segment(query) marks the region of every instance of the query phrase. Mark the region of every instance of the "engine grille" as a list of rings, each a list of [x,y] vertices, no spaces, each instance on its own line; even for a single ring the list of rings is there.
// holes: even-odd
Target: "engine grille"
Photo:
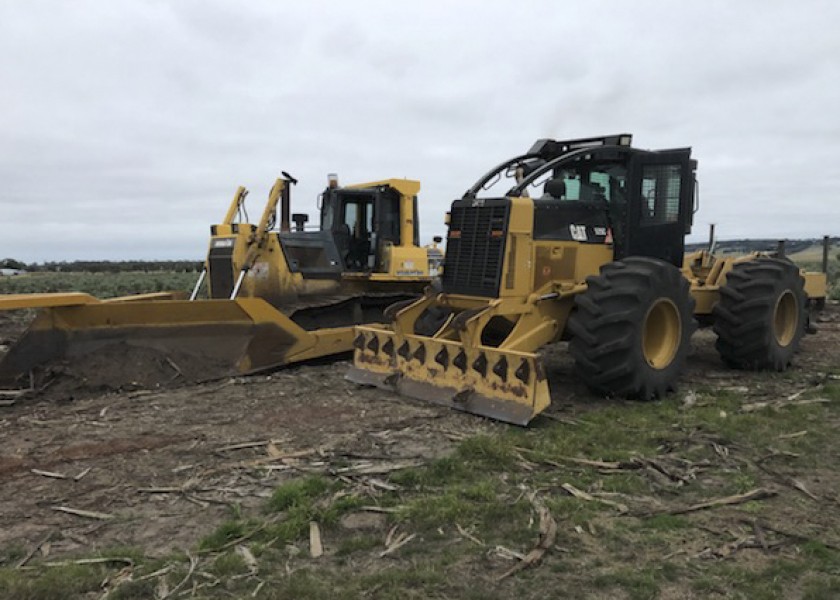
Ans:
[[[443,291],[449,293],[490,297],[497,297],[499,292],[508,226],[510,203],[507,199],[484,200],[483,205],[473,206],[473,200],[458,200],[452,204],[442,281]]]

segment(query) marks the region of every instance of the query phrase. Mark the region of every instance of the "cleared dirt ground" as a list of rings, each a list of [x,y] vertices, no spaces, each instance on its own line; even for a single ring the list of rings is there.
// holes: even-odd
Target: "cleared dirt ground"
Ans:
[[[554,406],[527,431],[353,385],[343,379],[347,361],[298,366],[267,375],[180,386],[176,376],[164,388],[138,384],[120,392],[58,382],[37,394],[0,397],[7,405],[0,408],[0,538],[4,567],[36,578],[49,562],[121,552],[133,557],[130,563],[103,564],[104,588],[55,597],[117,597],[119,577],[141,579],[143,561],[184,561],[173,584],[161,583],[168,573],[148,578],[156,587],[138,587],[137,597],[315,597],[367,595],[371,597],[741,597],[829,597],[840,575],[840,491],[837,378],[840,374],[840,312],[835,305],[822,314],[819,335],[806,337],[793,369],[785,374],[743,373],[724,369],[714,350],[713,333],[697,332],[690,364],[679,392],[656,407],[592,397],[576,378],[563,344],[547,352]],[[213,556],[249,543],[249,536],[230,535],[223,544],[199,545],[223,525],[251,516],[262,518],[278,486],[315,475],[335,483],[332,499],[349,495],[357,501],[321,532],[325,556],[310,559],[309,535],[273,544],[263,538],[253,566],[251,551],[238,553],[242,574],[209,570],[216,582],[185,573],[190,580],[172,595],[189,556]],[[423,480],[451,455],[488,471],[492,497],[515,508],[504,526],[468,512],[417,513],[413,508],[418,500],[448,495],[453,479]],[[634,420],[622,424],[622,412],[653,411],[662,438],[645,454],[630,450],[627,456],[653,460],[646,467],[569,461],[621,461],[625,446],[598,452],[602,432],[592,433],[593,442],[551,458],[549,441],[580,434],[586,422],[603,423],[604,415],[617,415],[614,435],[646,436]],[[538,541],[541,496],[558,530],[539,565],[496,581]],[[810,547],[825,568],[778,577],[777,584],[750,583],[749,572],[763,577],[780,560],[805,560]],[[766,414],[770,428],[766,439],[751,437],[725,420],[733,409],[740,415]],[[674,515],[672,509],[754,491],[763,490],[751,501]],[[6,314],[0,322],[0,345],[18,337],[28,316]],[[500,452],[501,469],[464,446],[477,439]],[[386,578],[383,573],[427,573],[431,568],[436,576]],[[570,481],[591,498],[575,497],[560,485]],[[398,535],[416,537],[382,557]],[[703,427],[701,415],[712,410],[716,426]],[[635,478],[624,488],[613,483],[617,476]],[[442,552],[452,558],[442,565],[431,559]],[[661,564],[675,565],[673,578]],[[696,414],[688,428],[683,414]]]

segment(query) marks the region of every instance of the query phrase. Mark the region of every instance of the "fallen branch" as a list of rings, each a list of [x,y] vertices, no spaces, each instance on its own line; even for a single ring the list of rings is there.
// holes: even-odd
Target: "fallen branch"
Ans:
[[[101,520],[110,520],[115,518],[114,515],[94,511],[90,511],[61,506],[52,507],[52,510],[86,518]]]
[[[62,567],[72,565],[87,565],[113,563],[121,563],[131,567],[135,564],[133,559],[126,557],[102,557],[100,558],[88,558],[44,563],[44,566],[51,567]]]
[[[11,406],[16,402],[16,398],[24,395],[35,390],[29,387],[28,389],[2,390],[0,390],[0,396],[8,396],[13,398],[10,400],[4,400],[0,401],[0,406]]]
[[[317,522],[310,520],[309,527],[310,557],[314,558],[320,558],[323,554],[323,547],[321,538],[320,529]]]
[[[65,475],[57,472],[45,471],[34,468],[30,470],[31,473],[42,476],[55,479],[65,479],[68,477]]]
[[[639,469],[639,464],[614,461],[607,462],[607,461],[594,460],[572,457],[560,457],[560,459],[564,461],[602,469],[614,470],[629,469]]]
[[[537,543],[533,549],[518,563],[497,577],[498,582],[520,571],[535,565],[539,563],[548,549],[553,546],[556,538],[557,529],[557,525],[550,512],[542,503],[538,502],[535,496],[530,499],[537,509],[540,517],[539,532],[539,538]]]
[[[398,512],[402,507],[384,507],[371,505],[369,506],[360,506],[357,510],[369,512],[389,514],[393,514]]]
[[[273,442],[270,440],[262,440],[260,441],[253,441],[237,443],[224,446],[215,449],[214,452],[224,452],[228,451],[252,448],[258,447],[265,446]]]
[[[808,434],[808,430],[803,430],[792,433],[787,434],[783,434],[777,435],[778,439],[794,439]]]
[[[145,575],[134,579],[134,581],[144,581],[149,579],[153,579],[160,576],[167,574],[173,569],[173,565],[167,565],[167,566]]]
[[[388,491],[396,491],[400,489],[400,487],[394,484],[389,483],[376,478],[369,478],[364,482],[372,488],[379,488]]]
[[[243,545],[238,545],[235,550],[238,555],[240,555],[248,568],[251,575],[256,574],[259,568],[256,558],[247,546]]]
[[[82,471],[74,477],[73,476],[73,480],[78,482],[88,474],[92,471],[92,467],[88,467]]]
[[[775,496],[778,492],[764,488],[757,488],[743,494],[735,495],[716,499],[684,507],[650,512],[638,516],[652,516],[658,514],[667,514],[676,515],[689,513],[716,507],[740,504],[755,500],[761,500]]]
[[[478,545],[483,547],[485,544],[479,539],[465,530],[460,524],[456,523],[456,528],[460,535]]]
[[[184,487],[155,487],[151,488],[135,488],[138,493],[160,494],[169,493],[182,493],[190,491],[190,488]]]
[[[812,500],[819,502],[822,499],[809,491],[802,482],[790,476],[779,473],[776,471],[769,468],[760,462],[756,462],[755,466],[762,471],[774,478],[774,480],[795,490],[798,491]]]
[[[171,597],[184,586],[191,577],[198,563],[198,558],[191,555],[187,551],[187,555],[190,561],[190,566],[188,572],[182,580],[170,591],[166,594],[161,597],[161,600]]]
[[[363,475],[386,474],[395,471],[420,466],[424,462],[414,460],[408,461],[373,464],[369,462],[331,470],[334,474]]]
[[[416,537],[416,534],[412,534],[408,535],[401,533],[396,537],[388,547],[379,554],[380,558],[384,557],[394,552],[408,543]]]
[[[624,504],[603,498],[593,496],[579,489],[568,483],[565,483],[560,486],[571,495],[580,499],[588,501],[597,502],[616,508],[621,513],[625,513],[629,511],[628,507]]]
[[[525,559],[525,555],[521,553],[500,545],[497,545],[492,551],[492,553],[506,560],[516,560],[521,561]]]
[[[51,531],[40,541],[22,558],[18,562],[15,567],[19,569],[26,565],[40,549],[43,545],[50,541],[54,533]]]

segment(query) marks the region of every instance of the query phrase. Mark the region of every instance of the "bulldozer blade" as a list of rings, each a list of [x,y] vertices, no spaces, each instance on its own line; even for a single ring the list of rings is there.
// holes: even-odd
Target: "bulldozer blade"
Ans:
[[[56,360],[71,359],[97,352],[106,353],[120,345],[135,348],[147,348],[164,354],[189,372],[192,380],[207,380],[234,374],[247,374],[282,366],[289,363],[350,350],[353,328],[345,327],[306,331],[270,304],[259,298],[244,298],[235,300],[208,300],[204,301],[162,300],[81,303],[44,308],[21,338],[0,361],[0,382],[12,382],[36,368]]]
[[[391,330],[370,326],[356,326],[354,344],[354,363],[346,377],[351,381],[395,391],[402,395],[428,401],[455,409],[522,426],[526,425],[549,405],[550,400],[547,380],[539,358],[536,354],[482,346],[467,349],[459,342],[415,335],[398,335]]]

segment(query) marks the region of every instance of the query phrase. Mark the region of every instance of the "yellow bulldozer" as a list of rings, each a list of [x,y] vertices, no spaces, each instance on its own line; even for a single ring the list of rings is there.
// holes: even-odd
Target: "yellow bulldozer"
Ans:
[[[246,188],[239,187],[222,222],[212,226],[208,254],[203,270],[190,297],[167,294],[150,294],[101,300],[84,293],[0,295],[0,310],[34,308],[41,309],[27,331],[0,361],[0,384],[13,385],[38,367],[60,359],[70,359],[96,352],[110,352],[116,344],[162,352],[179,371],[189,369],[194,379],[208,379],[228,374],[249,373],[352,350],[353,325],[381,321],[384,309],[392,303],[417,297],[433,278],[442,256],[437,247],[420,248],[417,209],[418,181],[391,179],[341,187],[333,174],[320,199],[320,225],[318,231],[305,231],[308,215],[290,213],[290,190],[296,180],[285,172],[273,186],[258,224],[248,223],[245,208]]]
[[[788,366],[808,325],[808,308],[825,300],[826,280],[824,273],[805,273],[785,258],[755,255],[721,259],[704,250],[686,255],[684,242],[698,205],[696,168],[690,148],[651,151],[634,148],[629,134],[566,141],[539,140],[527,153],[505,161],[483,176],[451,206],[441,286],[388,309],[390,325],[357,326],[350,380],[523,426],[550,405],[549,387],[539,350],[551,343],[566,339],[579,377],[597,394],[652,399],[674,390],[690,349],[690,339],[698,324],[715,328],[717,350],[725,363],[736,368],[781,370]],[[501,195],[486,192],[501,181],[511,186]]]

